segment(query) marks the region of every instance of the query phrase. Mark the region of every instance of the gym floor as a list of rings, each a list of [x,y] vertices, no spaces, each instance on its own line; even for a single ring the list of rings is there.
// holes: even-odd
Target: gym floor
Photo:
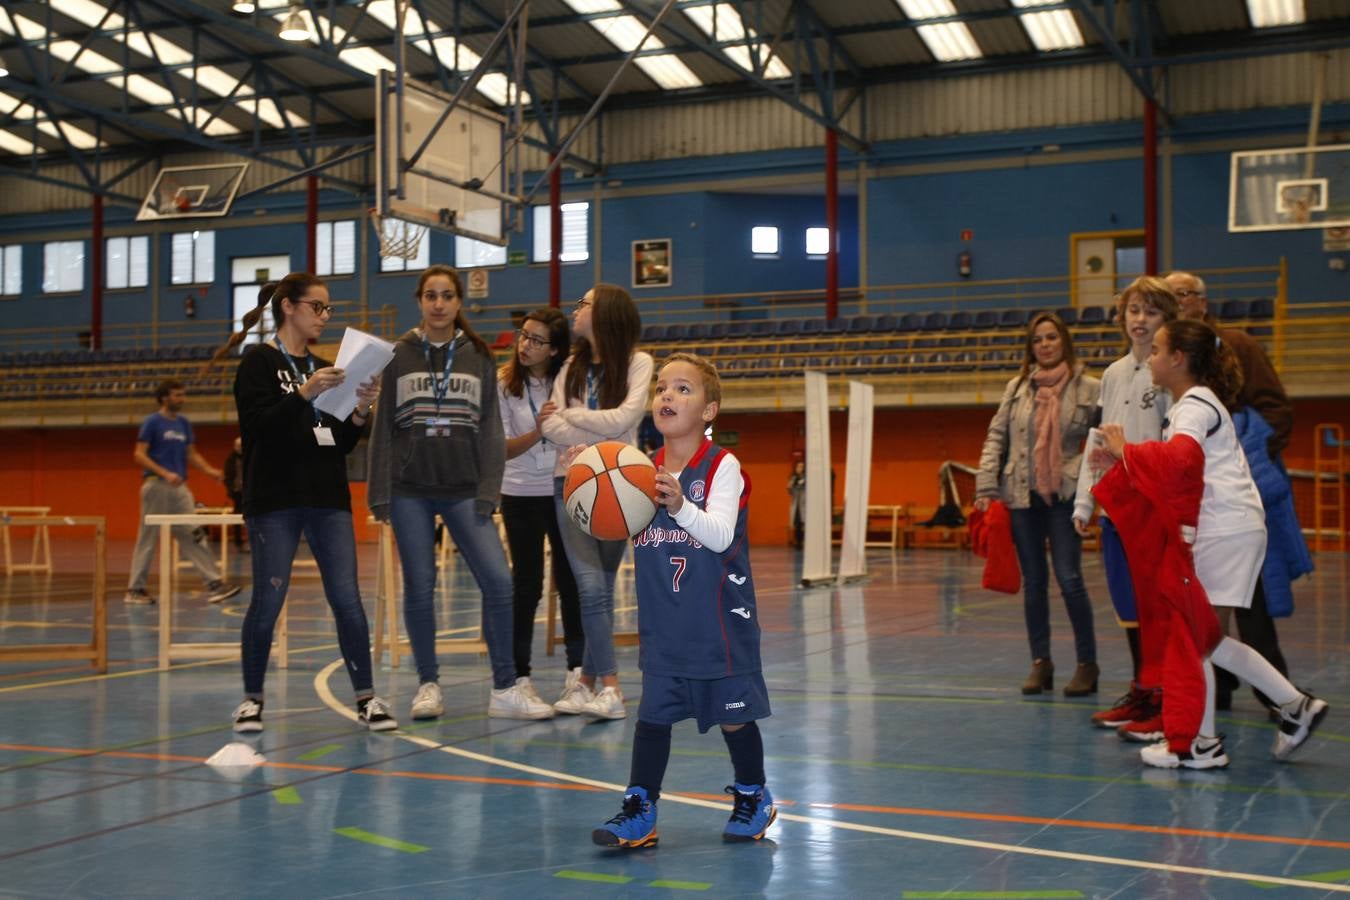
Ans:
[[[800,589],[798,556],[784,548],[759,548],[753,555],[773,716],[762,723],[769,783],[781,807],[777,824],[755,845],[722,842],[731,769],[721,737],[678,725],[659,815],[660,846],[624,854],[592,846],[589,832],[619,809],[641,681],[633,646],[619,650],[630,719],[596,724],[568,716],[538,723],[487,719],[488,668],[478,655],[441,656],[446,716],[414,725],[407,713],[417,680],[409,659],[377,670],[376,689],[392,702],[404,729],[376,736],[358,729],[319,580],[299,569],[290,597],[291,668],[269,672],[264,733],[246,743],[266,760],[256,767],[213,768],[205,760],[235,740],[228,717],[241,694],[237,659],[155,667],[157,609],[121,604],[127,544],[110,545],[110,671],[100,677],[75,664],[0,663],[0,897],[479,897],[660,897],[702,893],[719,896],[1016,898],[1329,896],[1350,892],[1350,679],[1346,557],[1323,552],[1315,574],[1297,585],[1298,613],[1278,624],[1295,681],[1332,702],[1332,712],[1314,738],[1287,764],[1271,760],[1274,727],[1245,687],[1218,720],[1232,763],[1225,771],[1149,770],[1114,733],[1089,727],[1088,714],[1123,693],[1129,679],[1127,646],[1112,617],[1098,557],[1085,553],[1103,673],[1097,698],[1022,697],[1017,690],[1029,664],[1020,600],[979,589],[980,562],[961,550],[874,551],[869,582],[859,587]],[[58,544],[56,576],[0,575],[0,642],[7,645],[86,638],[88,566]],[[235,640],[248,591],[218,607],[181,594],[175,640]],[[438,621],[450,636],[476,633],[478,596],[465,566],[452,564],[443,574]],[[565,662],[545,654],[543,621],[536,627],[534,682],[548,700],[560,690]],[[1060,687],[1074,668],[1071,641],[1062,606],[1051,591]],[[373,616],[374,547],[362,546],[363,587]],[[633,628],[632,592],[623,591],[618,628]]]

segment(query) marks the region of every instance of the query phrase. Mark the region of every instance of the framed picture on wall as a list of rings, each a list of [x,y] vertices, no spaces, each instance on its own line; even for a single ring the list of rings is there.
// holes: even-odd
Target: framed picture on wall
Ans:
[[[653,239],[632,242],[632,284],[633,288],[668,287],[673,284],[672,250],[672,239]]]

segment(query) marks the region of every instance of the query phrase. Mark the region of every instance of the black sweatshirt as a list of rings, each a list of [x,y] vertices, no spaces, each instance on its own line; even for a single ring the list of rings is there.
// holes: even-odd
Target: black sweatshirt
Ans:
[[[321,446],[315,438],[315,408],[297,392],[309,372],[309,358],[315,370],[333,365],[318,356],[291,358],[302,380],[298,383],[282,352],[270,343],[255,345],[243,355],[236,374],[234,392],[243,446],[244,470],[243,514],[253,516],[288,508],[311,507],[351,511],[345,456],[355,447],[361,435],[361,428],[322,412],[321,424],[331,430],[335,446]]]

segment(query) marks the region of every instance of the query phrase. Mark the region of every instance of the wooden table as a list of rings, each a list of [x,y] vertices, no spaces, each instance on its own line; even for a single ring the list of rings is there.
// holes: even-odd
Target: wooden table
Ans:
[[[0,542],[3,546],[6,574],[11,575],[17,572],[33,572],[50,574],[52,570],[49,528],[47,524],[22,523],[35,528],[32,552],[29,563],[14,563],[13,558],[10,531],[10,526],[20,526],[21,523],[11,521],[12,517],[21,516],[42,518],[50,515],[51,506],[0,506]]]
[[[49,527],[93,527],[95,535],[95,561],[92,598],[93,608],[92,634],[89,643],[8,645],[0,646],[0,661],[87,660],[99,674],[107,671],[107,612],[106,589],[107,574],[106,551],[106,519],[101,516],[13,516],[6,521],[6,525],[39,528],[44,535]]]

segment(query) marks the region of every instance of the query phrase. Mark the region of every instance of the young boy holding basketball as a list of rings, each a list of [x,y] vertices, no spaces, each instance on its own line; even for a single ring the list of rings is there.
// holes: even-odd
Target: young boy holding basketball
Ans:
[[[703,436],[719,409],[721,390],[717,371],[706,359],[678,352],[667,359],[658,376],[651,414],[666,444],[655,456],[657,513],[646,529],[633,537],[643,688],[634,740],[629,783],[621,811],[591,835],[600,846],[635,848],[657,844],[657,803],[670,752],[672,724],[694,717],[701,733],[719,725],[733,762],[736,783],[726,788],[735,805],[722,837],[729,841],[759,841],[777,816],[773,799],[765,784],[762,740],[756,721],[771,714],[761,670],[756,602],[749,562],[747,528],[750,485],[735,457]]]

